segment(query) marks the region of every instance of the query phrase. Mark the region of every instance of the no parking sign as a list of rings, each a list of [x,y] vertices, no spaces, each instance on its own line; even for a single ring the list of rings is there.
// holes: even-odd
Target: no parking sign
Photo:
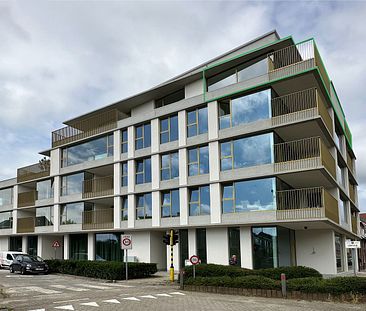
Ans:
[[[121,249],[132,249],[132,236],[130,235],[121,235]]]

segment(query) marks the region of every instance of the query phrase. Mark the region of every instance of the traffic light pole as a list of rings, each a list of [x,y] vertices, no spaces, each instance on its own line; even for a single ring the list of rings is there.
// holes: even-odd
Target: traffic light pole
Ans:
[[[171,230],[170,233],[170,246],[171,256],[170,275],[170,281],[173,282],[174,282],[174,270],[173,257],[173,253],[174,237],[174,230]]]

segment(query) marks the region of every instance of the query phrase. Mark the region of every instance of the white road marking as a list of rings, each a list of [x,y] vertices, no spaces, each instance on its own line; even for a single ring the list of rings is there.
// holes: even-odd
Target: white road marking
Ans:
[[[142,296],[138,296],[144,298],[156,299],[158,298],[151,295],[146,295]]]
[[[79,298],[81,299],[76,299],[68,300],[53,302],[54,304],[58,304],[70,302],[81,301],[85,300],[89,300],[89,298]]]
[[[135,287],[136,286],[128,285],[119,284],[111,283],[98,283],[104,286],[116,287],[120,287],[127,288]]]
[[[182,296],[186,295],[186,294],[179,292],[172,292],[169,294],[174,295],[182,295]]]
[[[73,306],[71,305],[67,305],[63,306],[53,307],[56,309],[69,310],[73,310],[71,311],[75,310]]]
[[[58,288],[61,289],[65,289],[67,290],[80,292],[85,291],[89,291],[89,289],[85,288],[73,287],[69,287],[62,285],[54,284],[56,285],[50,285],[50,287]]]
[[[77,286],[88,287],[86,288],[101,289],[109,289],[108,287],[104,286],[100,286],[89,284],[77,284]]]
[[[44,307],[43,309],[28,310],[31,311],[45,311]]]
[[[33,292],[38,292],[44,294],[58,294],[62,292],[54,290],[42,288],[37,286],[28,286],[26,287],[18,287],[10,288],[6,290],[9,293],[13,293],[28,292],[35,291]]]
[[[126,297],[128,298],[124,298],[122,299],[135,301],[139,301],[141,300],[135,297]]]
[[[171,295],[164,293],[162,294],[156,294],[156,296],[167,297],[173,297]]]
[[[116,299],[112,299],[108,300],[104,300],[103,302],[110,303],[121,304],[119,303],[121,302]]]
[[[80,303],[80,305],[91,306],[95,307],[99,307],[99,305],[95,302],[89,302],[85,303]]]

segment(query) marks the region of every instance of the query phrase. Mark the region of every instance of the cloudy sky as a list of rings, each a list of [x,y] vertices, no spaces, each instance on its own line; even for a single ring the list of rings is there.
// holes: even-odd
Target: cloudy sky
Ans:
[[[263,2],[227,1],[184,2],[178,1],[89,1],[0,1],[0,164],[0,180],[16,176],[16,168],[33,163],[39,159],[38,152],[50,147],[50,134],[52,130],[62,127],[62,121],[144,90],[157,84],[264,33],[276,28],[281,37],[292,35],[297,42],[314,36],[324,59],[326,67],[336,87],[353,134],[355,152],[358,159],[359,196],[361,210],[366,211],[366,116],[364,89],[366,80],[366,30],[365,26],[366,2],[336,1],[331,2],[321,1],[290,2],[268,1]]]

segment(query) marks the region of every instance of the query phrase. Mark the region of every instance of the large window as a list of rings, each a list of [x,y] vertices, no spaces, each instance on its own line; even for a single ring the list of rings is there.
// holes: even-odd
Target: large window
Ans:
[[[70,238],[69,254],[69,258],[72,260],[87,260],[88,258],[88,249],[87,245],[88,243],[87,234],[71,234],[69,240]]]
[[[146,148],[151,146],[151,127],[150,123],[146,123],[135,127],[135,148],[136,150]]]
[[[127,187],[128,185],[128,164],[127,162],[123,162],[122,165],[122,175],[121,186],[123,187]]]
[[[185,265],[185,260],[188,260],[189,258],[189,248],[188,233],[188,229],[182,229],[180,230],[179,231],[179,249],[180,261],[179,259],[180,264],[180,268],[183,268]]]
[[[344,200],[340,199],[339,202],[339,212],[341,225],[347,225],[348,223],[348,210],[346,202]]]
[[[267,58],[260,60],[253,60],[240,65],[238,67],[227,70],[207,79],[208,91],[213,91],[229,85],[243,81],[249,80],[256,77],[266,74],[268,71],[268,67]]]
[[[9,251],[13,251],[22,252],[22,237],[20,236],[12,236],[10,237],[9,238]]]
[[[8,188],[6,189],[1,189],[0,192],[0,206],[11,205],[12,203],[12,195],[13,193],[12,188]]]
[[[7,212],[1,212],[0,215],[0,229],[8,229],[12,228],[13,219],[11,210]]]
[[[185,89],[183,88],[171,93],[161,98],[156,100],[155,103],[156,108],[159,108],[173,103],[183,99],[185,98]]]
[[[61,206],[60,217],[60,221],[61,225],[76,224],[82,224],[82,213],[86,211],[90,211],[93,210],[93,205],[92,203],[82,202],[77,202],[79,203],[74,203],[66,204]]]
[[[264,179],[236,182],[224,185],[222,191],[222,213],[232,213],[253,211],[266,210],[272,210],[276,209],[276,178],[268,178]]]
[[[93,174],[86,172],[84,172],[80,173],[63,176],[61,182],[61,196],[73,195],[74,194],[79,194],[83,192],[83,184],[84,180],[88,180],[93,179]]]
[[[150,183],[151,181],[151,159],[149,158],[144,158],[146,159],[142,159],[136,160],[136,184]]]
[[[37,182],[37,187],[36,185],[37,191],[37,199],[40,200],[53,198],[53,180],[49,179],[48,180]]]
[[[203,263],[207,263],[207,248],[206,233],[206,229],[204,228],[197,228],[196,231],[196,245],[197,255],[200,259],[202,264]]]
[[[121,234],[111,233],[101,233],[95,235],[95,259],[101,261],[123,261],[123,250],[121,250],[120,238]]]
[[[246,167],[256,166],[266,164],[273,163],[273,134],[271,133],[238,139],[232,141],[224,142],[220,144],[221,154],[221,171],[229,170]]]
[[[128,197],[126,196],[124,197],[122,197],[122,203],[121,216],[121,220],[123,221],[127,221],[128,219]]]
[[[232,127],[241,124],[248,123],[263,119],[267,119],[271,117],[271,90],[268,89],[263,91],[241,97],[234,99],[229,99],[223,100],[219,102],[219,119],[220,129]]]
[[[209,173],[209,151],[208,146],[202,146],[204,147],[200,147],[189,149],[188,152],[188,168],[189,176],[191,176],[205,174]]]
[[[129,130],[126,129],[122,130],[121,135],[121,153],[124,154],[122,153],[127,153],[128,151],[128,131]]]
[[[49,207],[44,207],[36,208],[36,226],[49,226],[53,225],[53,206],[47,206]]]
[[[240,228],[238,227],[231,227],[229,229],[228,227],[228,232],[229,252],[229,258],[232,258],[234,255],[236,258],[236,265],[240,267],[241,265],[241,261],[240,242]]]
[[[178,140],[178,117],[179,116],[175,115],[160,120],[160,142],[161,144],[169,142]]]
[[[208,118],[207,105],[206,107],[198,108],[187,112],[187,136],[190,137],[209,132],[208,131]]]
[[[176,178],[180,177],[179,176],[179,157],[178,152],[173,152],[175,153],[165,154],[161,156],[161,180],[168,180]]]
[[[102,159],[113,156],[113,135],[108,135],[80,144],[70,147],[64,148],[62,151],[62,166],[64,167],[82,163],[84,162],[97,160]]]
[[[38,236],[29,236],[27,237],[28,243],[27,247],[28,245],[27,253],[31,256],[37,256],[38,240]]]
[[[210,187],[208,186],[200,186],[202,187],[190,188],[189,191],[189,215],[191,216],[208,215],[210,214]]]
[[[162,191],[161,194],[161,217],[176,217],[180,215],[179,194],[179,189],[173,189],[175,190]]]
[[[136,219],[148,219],[152,218],[152,204],[151,193],[144,193],[146,194],[142,194],[136,195]]]
[[[344,265],[343,252],[344,252],[342,240],[341,236],[337,235],[335,235],[335,250],[336,260],[337,272],[341,272],[344,271]]]
[[[259,228],[252,228],[253,253],[253,265],[254,269],[270,268],[274,268],[278,267],[277,241],[277,227],[261,227]]]

